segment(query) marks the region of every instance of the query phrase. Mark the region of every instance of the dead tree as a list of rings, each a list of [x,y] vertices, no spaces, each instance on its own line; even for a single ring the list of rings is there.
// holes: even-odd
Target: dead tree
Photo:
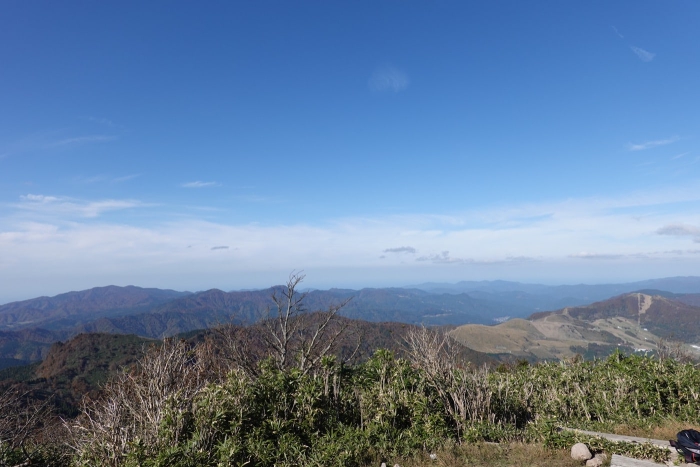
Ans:
[[[666,338],[659,338],[656,344],[656,353],[660,361],[671,359],[669,360],[674,360],[680,363],[690,363],[694,361],[692,354],[689,351],[687,346],[682,342],[671,337]]]
[[[305,374],[318,367],[321,360],[335,351],[340,338],[347,329],[351,322],[338,320],[340,311],[351,299],[345,300],[337,304],[329,305],[326,310],[310,312],[305,308],[304,301],[308,294],[298,292],[297,288],[305,276],[300,273],[292,273],[281,291],[275,291],[272,296],[276,308],[269,309],[262,323],[266,331],[262,336],[278,369],[296,367]]]
[[[249,326],[228,324],[217,327],[211,335],[212,346],[217,350],[219,363],[228,371],[235,369],[244,371],[249,377],[256,378],[260,372],[259,362],[269,358],[278,370],[297,368],[304,374],[317,370],[325,356],[336,355],[343,349],[347,355],[338,355],[344,361],[348,361],[355,357],[360,345],[361,336],[354,334],[355,327],[351,320],[342,317],[338,314],[350,299],[331,305],[321,310],[309,311],[305,305],[307,294],[297,290],[305,275],[293,272],[289,277],[286,284],[275,289],[271,297],[274,306],[268,307],[259,322]]]

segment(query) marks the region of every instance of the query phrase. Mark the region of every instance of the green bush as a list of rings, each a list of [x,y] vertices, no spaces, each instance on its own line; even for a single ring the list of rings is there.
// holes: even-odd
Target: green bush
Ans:
[[[660,457],[648,449],[617,445],[556,430],[561,425],[574,427],[601,426],[645,420],[649,422],[671,419],[697,422],[700,405],[700,371],[692,365],[616,353],[604,360],[586,361],[578,359],[563,362],[516,366],[495,371],[452,366],[439,373],[420,364],[396,358],[391,352],[379,350],[365,363],[348,367],[327,356],[317,370],[305,373],[296,368],[280,369],[271,361],[262,362],[257,377],[234,369],[225,380],[204,385],[189,402],[177,399],[179,392],[172,392],[154,442],[148,445],[139,439],[130,439],[121,457],[99,459],[99,450],[84,446],[90,457],[76,457],[105,465],[162,466],[212,466],[225,465],[278,466],[316,465],[359,466],[373,461],[408,456],[455,442],[533,440],[557,447],[576,438],[605,451]],[[106,453],[120,452],[113,449],[102,449]]]

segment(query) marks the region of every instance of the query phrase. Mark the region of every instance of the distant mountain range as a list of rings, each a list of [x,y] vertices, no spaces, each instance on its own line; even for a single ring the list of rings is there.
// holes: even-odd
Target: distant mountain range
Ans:
[[[471,297],[508,304],[514,304],[527,307],[533,312],[540,311],[554,310],[570,306],[584,305],[603,300],[618,295],[647,289],[682,294],[700,293],[700,276],[680,276],[676,277],[647,280],[629,283],[592,285],[584,284],[551,286],[535,284],[505,281],[464,281],[453,284],[443,283],[424,283],[410,287],[433,293],[444,294],[467,294]]]
[[[251,324],[262,318],[273,304],[271,297],[278,287],[261,290],[225,292],[215,289],[196,293],[144,288],[108,286],[0,305],[0,362],[3,366],[44,359],[51,343],[64,340],[80,333],[134,334],[149,338],[159,338],[225,323]],[[318,310],[351,299],[342,311],[343,316],[366,321],[434,325],[493,324],[511,318],[526,317],[535,312],[581,306],[619,294],[640,290],[659,289],[658,296],[665,295],[694,306],[700,303],[700,277],[678,277],[623,284],[552,286],[501,281],[463,282],[455,284],[422,284],[411,288],[337,289],[309,291],[304,302],[308,310]]]
[[[70,292],[51,297],[43,297],[11,303],[0,306],[0,330],[7,330],[40,327],[47,329],[63,329],[103,317],[110,317],[149,312],[159,305],[191,294],[187,292],[181,292],[151,288],[106,286],[77,292]]]

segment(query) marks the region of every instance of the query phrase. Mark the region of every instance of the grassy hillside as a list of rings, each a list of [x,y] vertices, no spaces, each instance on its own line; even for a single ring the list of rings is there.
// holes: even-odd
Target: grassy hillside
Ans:
[[[664,296],[641,293],[623,295],[582,307],[568,307],[558,311],[535,313],[527,320],[514,320],[495,326],[464,325],[457,328],[450,334],[460,342],[473,349],[490,354],[508,354],[527,359],[558,359],[578,354],[588,358],[604,356],[619,348],[629,352],[655,351],[658,340],[672,338],[691,343],[700,342],[700,308]],[[700,355],[695,348],[686,345],[686,351],[692,355]]]

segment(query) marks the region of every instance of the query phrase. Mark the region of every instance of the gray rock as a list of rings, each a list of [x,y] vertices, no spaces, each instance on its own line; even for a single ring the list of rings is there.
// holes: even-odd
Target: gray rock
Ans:
[[[575,460],[586,461],[592,458],[593,456],[588,448],[585,444],[581,443],[576,443],[571,449],[571,457]]]
[[[603,465],[604,461],[600,458],[596,456],[586,461],[586,467],[599,467]]]

